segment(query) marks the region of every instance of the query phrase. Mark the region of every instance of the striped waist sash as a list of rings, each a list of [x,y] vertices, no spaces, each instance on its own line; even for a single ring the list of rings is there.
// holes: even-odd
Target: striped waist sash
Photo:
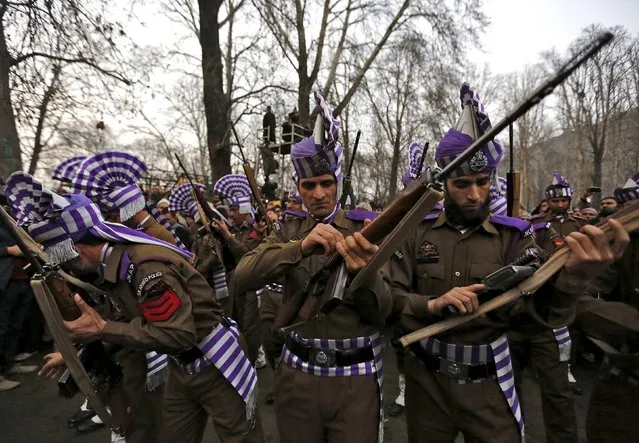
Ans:
[[[246,405],[247,418],[250,422],[254,417],[257,404],[257,373],[239,344],[239,330],[236,323],[232,319],[225,317],[198,345],[203,355],[190,363],[184,365],[185,370],[191,374],[200,372],[210,365],[214,365],[234,388],[244,401]]]
[[[571,340],[569,332],[568,327],[564,326],[563,328],[553,329],[553,333],[555,337],[559,350],[559,361],[565,362],[570,360],[571,348]]]

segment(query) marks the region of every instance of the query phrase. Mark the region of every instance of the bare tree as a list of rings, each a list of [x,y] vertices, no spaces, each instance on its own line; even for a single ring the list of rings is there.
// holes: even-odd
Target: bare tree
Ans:
[[[309,100],[311,90],[317,82],[322,69],[326,69],[326,81],[322,86],[326,95],[333,87],[338,65],[347,61],[356,65],[349,87],[335,106],[335,114],[339,115],[351,100],[375,60],[397,31],[411,24],[431,32],[433,42],[437,42],[441,50],[448,53],[462,50],[468,40],[472,41],[485,18],[481,11],[480,2],[475,0],[463,0],[453,8],[445,2],[430,0],[415,2],[408,0],[397,1],[361,0],[296,0],[293,5],[287,0],[252,0],[286,59],[298,76],[298,106],[301,122],[308,123],[310,113]],[[310,35],[310,23],[314,23],[315,35]]]
[[[558,108],[567,128],[583,136],[592,157],[593,167],[590,179],[591,184],[601,187],[603,183],[603,164],[611,133],[615,126],[638,101],[632,94],[633,59],[632,41],[627,31],[621,27],[615,27],[610,30],[617,38],[578,70],[559,88],[559,97]],[[600,26],[590,26],[584,30],[581,38],[573,46],[576,50],[604,29]],[[556,53],[547,55],[547,58],[554,67],[558,62],[559,58]]]
[[[63,66],[81,66],[93,75],[94,79],[109,78],[125,85],[130,84],[130,80],[122,71],[119,61],[118,43],[125,34],[123,28],[116,22],[109,20],[105,11],[109,3],[99,1],[78,3],[70,0],[55,2],[40,1],[22,2],[0,1],[0,136],[5,162],[0,163],[0,177],[4,177],[11,171],[22,168],[22,163],[17,121],[33,120],[34,142],[29,170],[35,171],[42,146],[48,111],[57,94]],[[37,89],[41,90],[39,95],[27,95]],[[22,95],[17,101],[16,95]]]

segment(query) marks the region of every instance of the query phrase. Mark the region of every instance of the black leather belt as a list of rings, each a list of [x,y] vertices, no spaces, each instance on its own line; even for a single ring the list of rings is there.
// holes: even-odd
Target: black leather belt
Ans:
[[[297,341],[288,335],[285,340],[285,347],[303,361],[312,365],[322,367],[345,367],[373,360],[374,358],[372,347],[349,350],[320,349],[302,344]]]
[[[471,364],[459,363],[445,358],[432,355],[428,353],[417,344],[413,344],[410,348],[414,356],[428,369],[453,378],[471,381],[489,378],[496,376],[496,367],[493,361],[475,364]]]

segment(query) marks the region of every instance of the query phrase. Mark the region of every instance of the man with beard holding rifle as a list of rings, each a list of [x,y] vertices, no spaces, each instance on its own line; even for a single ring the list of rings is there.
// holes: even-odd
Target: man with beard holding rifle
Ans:
[[[453,442],[460,431],[467,441],[496,442],[516,442],[524,437],[524,425],[513,377],[506,332],[523,313],[550,327],[557,322],[565,324],[574,313],[574,295],[582,290],[585,276],[593,273],[622,252],[628,237],[620,225],[614,221],[616,241],[610,246],[602,230],[587,226],[583,232],[572,234],[565,239],[574,253],[560,274],[531,298],[505,307],[446,332],[411,345],[405,361],[408,438],[411,443],[432,441]],[[535,247],[530,223],[503,216],[491,216],[489,212],[489,190],[502,154],[501,146],[493,139],[445,179],[444,212],[429,217],[404,239],[389,263],[395,310],[399,311],[401,325],[410,332],[438,320],[451,305],[462,315],[473,312],[479,305],[478,295],[484,290],[483,278]],[[461,89],[462,116],[455,129],[448,130],[436,149],[436,163],[444,168],[490,128],[490,122],[478,96],[465,83]]]

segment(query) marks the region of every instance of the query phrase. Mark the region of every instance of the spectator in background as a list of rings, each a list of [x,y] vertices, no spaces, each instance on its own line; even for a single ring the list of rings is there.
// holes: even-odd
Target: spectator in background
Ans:
[[[157,205],[158,209],[166,220],[171,224],[175,233],[189,251],[192,245],[194,236],[192,236],[186,225],[181,222],[177,213],[168,210],[169,201],[166,199],[162,199]]]
[[[268,175],[265,175],[265,181],[263,185],[262,186],[261,191],[264,197],[267,201],[275,200],[276,198],[276,190],[278,186],[277,183],[274,183],[270,182],[270,179]]]
[[[580,217],[581,217],[589,221],[594,218],[598,216],[597,211],[593,208],[585,208],[580,211]]]
[[[599,217],[607,217],[617,212],[618,208],[618,202],[614,196],[606,196],[601,199],[601,209],[599,213]]]
[[[264,144],[268,146],[269,143],[276,143],[276,138],[275,134],[276,126],[276,118],[274,114],[271,109],[271,106],[267,106],[267,111],[263,118],[263,132]]]
[[[20,385],[20,383],[6,378],[7,375],[30,373],[37,370],[37,366],[30,366],[18,364],[12,365],[12,361],[24,360],[32,355],[27,354],[21,355],[16,355],[17,348],[26,312],[33,298],[33,294],[29,282],[30,277],[24,269],[28,262],[23,256],[10,234],[4,227],[0,224],[0,392],[12,389]]]
[[[289,191],[284,191],[281,198],[281,204],[283,208],[287,208],[288,203],[289,199]]]

